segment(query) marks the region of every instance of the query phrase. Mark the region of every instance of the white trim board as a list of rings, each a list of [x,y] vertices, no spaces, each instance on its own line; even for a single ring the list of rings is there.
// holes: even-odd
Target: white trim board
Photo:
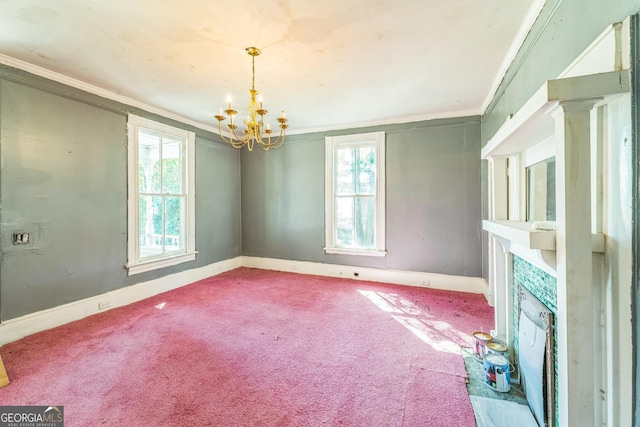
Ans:
[[[0,323],[0,346],[20,339],[30,335],[75,321],[110,309],[127,305],[195,282],[221,273],[241,267],[242,256],[210,264],[203,267],[192,269],[133,285],[81,300],[33,313]]]
[[[320,263],[312,262],[242,256],[242,265],[246,267],[297,273],[317,275],[396,284],[478,294],[483,294],[488,301],[489,286],[483,278],[459,276],[441,274],[410,271],[390,270],[374,268]]]
[[[239,256],[202,267],[181,272],[116,290],[92,297],[26,315],[0,323],[0,346],[39,332],[69,323],[110,309],[127,305],[240,267],[259,268],[261,269],[355,279],[445,290],[481,294],[488,298],[489,287],[485,280],[481,278],[445,275],[441,274],[380,269],[299,261]]]

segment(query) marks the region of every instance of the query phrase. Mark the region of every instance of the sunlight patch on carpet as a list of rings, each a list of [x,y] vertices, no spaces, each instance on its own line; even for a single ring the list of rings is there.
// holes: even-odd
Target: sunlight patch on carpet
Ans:
[[[433,316],[427,313],[412,302],[395,294],[374,291],[358,290],[359,293],[365,297],[383,311],[391,314],[391,317],[400,323],[420,339],[437,351],[451,353],[459,354],[461,350],[461,346],[469,342],[470,337],[454,328],[447,322],[436,320],[432,320]]]
[[[435,327],[420,319],[415,318],[391,315],[392,317],[409,330],[417,337],[437,351],[458,354],[460,354],[461,348],[447,337],[439,327]],[[433,322],[442,324],[443,322]],[[440,335],[440,339],[436,338]]]

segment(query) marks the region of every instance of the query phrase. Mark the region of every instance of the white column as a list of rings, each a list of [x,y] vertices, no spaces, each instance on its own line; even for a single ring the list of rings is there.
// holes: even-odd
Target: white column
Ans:
[[[558,370],[559,406],[559,422],[562,427],[578,427],[601,424],[601,420],[595,420],[596,398],[600,398],[596,388],[598,371],[594,354],[596,346],[594,324],[594,305],[596,301],[592,278],[591,221],[590,124],[590,111],[599,98],[561,103],[552,113],[555,121],[556,157],[556,217],[557,303]]]
[[[494,337],[508,341],[506,330],[509,320],[505,306],[507,287],[507,282],[512,279],[506,274],[510,266],[506,264],[508,251],[503,242],[497,242],[493,235],[489,233],[489,244],[490,264],[489,278],[491,293],[491,301],[494,308],[494,331],[492,331]],[[507,157],[494,157],[489,159],[489,220],[508,220],[508,182],[507,171],[508,161]]]
[[[492,335],[496,338],[506,343],[512,354],[513,332],[513,255],[510,250],[511,241],[506,239],[492,235],[496,249],[495,254],[495,268],[500,286],[497,286],[495,312],[495,330]]]

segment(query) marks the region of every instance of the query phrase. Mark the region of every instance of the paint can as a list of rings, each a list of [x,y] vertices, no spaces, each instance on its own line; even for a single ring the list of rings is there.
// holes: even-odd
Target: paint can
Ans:
[[[484,366],[484,376],[485,384],[489,386],[492,389],[499,392],[508,392],[510,389],[510,365],[508,359],[503,356],[496,354],[487,354],[485,357],[483,362]]]
[[[504,344],[496,341],[493,341],[486,343],[486,353],[489,354],[495,354],[500,355],[508,359],[509,357],[508,351],[508,347]]]
[[[491,341],[492,341],[493,337],[487,333],[481,332],[473,332],[473,349],[474,353],[473,354],[475,358],[479,360],[483,360],[483,358],[486,352],[486,344]]]

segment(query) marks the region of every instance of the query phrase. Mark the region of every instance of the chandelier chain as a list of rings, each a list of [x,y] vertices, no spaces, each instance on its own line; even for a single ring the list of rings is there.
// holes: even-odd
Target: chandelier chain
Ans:
[[[251,89],[254,90],[255,90],[255,57],[256,56],[252,55],[252,85]]]

